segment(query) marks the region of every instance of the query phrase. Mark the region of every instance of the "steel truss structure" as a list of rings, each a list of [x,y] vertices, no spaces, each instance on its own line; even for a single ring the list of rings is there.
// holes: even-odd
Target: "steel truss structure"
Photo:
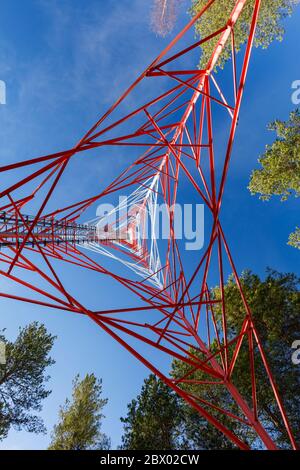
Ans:
[[[297,447],[237,272],[220,219],[221,205],[234,141],[261,1],[255,0],[251,25],[240,68],[236,56],[234,33],[236,24],[248,0],[237,0],[226,24],[205,38],[183,48],[187,33],[202,16],[207,14],[217,0],[210,0],[133,84],[91,128],[72,149],[0,167],[3,182],[6,177],[12,182],[1,189],[0,244],[1,277],[29,291],[28,295],[16,295],[15,291],[0,292],[0,296],[55,309],[86,315],[132,354],[169,386],[204,418],[241,449],[249,449],[248,444],[225,424],[222,417],[242,424],[252,430],[267,449],[277,449],[273,433],[267,430],[260,413],[256,375],[256,361],[259,354],[292,447]],[[100,147],[111,149],[112,145],[124,151],[142,148],[143,153],[103,191],[78,202],[70,202],[69,206],[46,212],[66,169],[83,151],[86,158]],[[138,303],[132,307],[104,310],[91,310],[66,289],[56,267],[63,262],[111,277],[136,296]],[[198,200],[204,203],[211,218],[209,242],[197,260],[197,251],[193,256],[195,265],[188,275],[180,244],[174,235],[174,221],[172,207],[178,200],[183,182],[194,190]],[[118,215],[113,223],[98,219],[83,224],[86,211],[104,198],[122,191],[128,191],[129,218],[126,222]],[[240,332],[233,337],[228,326],[224,290],[225,270],[232,274],[244,306]],[[165,91],[118,119],[112,118],[126,98],[141,85],[153,80],[162,83]],[[169,237],[163,249],[151,228],[149,240],[142,236],[145,217],[149,217],[152,228],[156,222],[157,200],[164,201],[169,209]],[[189,390],[186,383],[201,386],[222,387],[235,404],[237,412],[233,413]],[[243,347],[247,349],[252,398],[242,397],[234,371]],[[188,372],[175,378],[165,373],[153,355],[147,358],[142,345],[170,358],[182,361]],[[213,45],[211,58],[203,70],[183,68],[187,56],[208,41]],[[214,70],[224,51],[232,51],[231,96],[227,96],[222,85],[222,71],[215,79]],[[224,110],[221,133],[225,139],[222,151],[215,149],[214,116]],[[208,286],[210,273],[218,278],[220,298],[215,298]],[[116,268],[106,268],[98,253],[110,257]],[[30,206],[34,208],[34,216],[28,217],[23,213],[30,213]],[[197,380],[197,371],[206,379]]]

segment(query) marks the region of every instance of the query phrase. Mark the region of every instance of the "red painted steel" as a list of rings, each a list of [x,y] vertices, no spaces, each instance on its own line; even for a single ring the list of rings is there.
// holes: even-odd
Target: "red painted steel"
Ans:
[[[237,0],[227,23],[216,32],[188,46],[183,44],[187,33],[198,20],[212,8],[216,0],[210,0],[205,6],[72,149],[0,167],[0,172],[14,181],[0,191],[0,247],[1,275],[32,295],[1,292],[0,296],[46,307],[86,315],[166,383],[209,422],[241,449],[248,449],[248,444],[235,434],[222,418],[248,426],[267,449],[277,449],[274,433],[266,429],[259,405],[259,393],[255,365],[260,356],[292,446],[296,448],[295,440],[238,276],[220,219],[222,202],[261,2],[256,0],[243,60],[239,67],[235,51],[234,28],[248,0]],[[145,240],[139,247],[136,240],[106,240],[107,248],[141,266],[148,274],[142,279],[127,274],[99,263],[99,255],[88,255],[79,242],[105,243],[94,237],[93,229],[79,223],[88,208],[111,194],[132,191],[137,188],[146,189],[139,213],[147,206],[147,197],[155,192],[160,200],[167,203],[169,218],[169,238],[162,251],[163,261],[156,271],[149,269],[149,246]],[[73,159],[84,151],[86,159],[99,148],[113,146],[135,153],[139,148],[145,151],[103,191],[62,208],[46,209],[54,199],[56,189]],[[128,307],[94,311],[86,307],[65,288],[57,268],[59,261],[113,278],[138,298],[138,304]],[[172,207],[180,198],[183,182],[192,188],[206,206],[211,222],[209,243],[200,257],[194,254],[195,265],[192,270],[186,268],[182,247],[175,236]],[[244,306],[240,332],[233,338],[228,327],[223,277],[232,272]],[[163,80],[165,90],[123,117],[113,118],[126,98],[141,85],[153,80]],[[221,404],[208,402],[199,395],[195,386],[192,394],[184,384],[198,384],[209,387],[221,387],[236,404],[236,413],[222,408]],[[247,399],[240,394],[235,368],[244,347],[248,352],[250,381],[253,396]],[[203,70],[185,69],[183,64],[190,53],[207,41],[213,44],[211,59]],[[159,360],[155,362],[149,348],[169,358],[183,361],[188,371],[181,377],[172,377],[163,372]],[[228,75],[222,86],[222,72],[215,77],[213,72],[226,47],[232,52],[231,92],[228,91]],[[219,281],[220,299],[214,299],[208,285],[212,277]],[[217,133],[227,136],[221,149],[216,147]],[[34,207],[34,217],[24,217],[25,208]],[[196,379],[199,370],[205,377]],[[178,50],[169,55],[175,45]],[[125,124],[127,131],[120,131]],[[215,130],[218,118],[218,133]]]

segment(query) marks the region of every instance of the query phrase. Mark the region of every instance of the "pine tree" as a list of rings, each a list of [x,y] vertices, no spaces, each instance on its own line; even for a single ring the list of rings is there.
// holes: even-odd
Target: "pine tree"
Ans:
[[[165,450],[178,449],[181,444],[181,426],[182,420],[180,399],[168,386],[151,374],[144,382],[141,391],[137,398],[131,401],[128,406],[128,412],[126,417],[121,419],[124,425],[124,434],[122,438],[122,449],[131,450]]]
[[[255,324],[277,384],[296,438],[300,444],[299,419],[300,399],[298,391],[300,386],[299,372],[292,362],[292,345],[295,340],[300,339],[300,280],[293,274],[282,274],[268,269],[265,280],[246,270],[241,277],[242,287],[252,312]],[[261,420],[281,448],[290,448],[290,443],[277,405],[258,352],[256,347],[255,357],[258,400]],[[225,449],[233,447],[222,434],[211,426],[194,411],[190,407],[186,407],[185,419],[186,437],[196,448],[213,449]],[[234,337],[240,332],[245,312],[245,308],[234,279],[230,277],[225,287],[225,295],[228,331],[229,338]],[[220,386],[196,385],[185,384],[184,388],[212,403],[216,403],[224,409],[238,415],[238,408],[226,391],[225,387]],[[243,397],[251,401],[251,382],[249,374],[249,352],[247,344],[243,343],[238,360],[236,364],[232,378],[238,385],[239,390]],[[254,434],[250,432],[248,427],[223,415],[217,411],[209,409],[216,417],[250,445],[257,448],[259,444]],[[180,361],[173,361],[173,374],[174,378],[181,376],[189,371],[189,366]],[[204,380],[208,378],[203,372],[198,371],[189,375],[189,379]],[[214,288],[212,294],[215,299],[221,298],[219,288]],[[216,303],[214,310],[217,317],[221,320],[221,314]]]
[[[262,0],[255,39],[255,45],[266,49],[274,40],[282,40],[284,32],[282,24],[282,20],[291,14],[295,5],[299,3],[299,0]],[[216,0],[203,16],[199,20],[196,24],[196,34],[203,38],[208,36],[219,29],[225,26],[231,12],[236,4],[236,0]],[[239,51],[248,38],[255,0],[249,0],[244,7],[241,15],[234,29],[235,42],[236,50]],[[200,63],[200,68],[205,67],[212,53],[218,38],[214,41],[208,41],[202,45],[202,53]],[[195,15],[207,4],[207,0],[192,0],[191,14]],[[225,63],[231,56],[231,46],[229,42],[224,51],[219,66],[223,67]]]
[[[300,338],[300,280],[293,274],[282,274],[268,269],[265,280],[247,270],[242,274],[241,281],[244,293],[251,308],[254,320],[285,406],[290,422],[297,440],[300,444],[299,420],[300,398],[298,391],[300,386],[299,372],[292,361],[292,343]],[[236,449],[235,445],[220,432],[206,421],[201,415],[182,400],[166,385],[151,374],[145,381],[140,393],[128,406],[128,415],[121,420],[124,424],[123,449],[138,450],[196,449],[201,450]],[[257,349],[255,348],[255,356],[259,417],[281,448],[290,448],[289,440]],[[237,406],[223,385],[214,385],[194,383],[181,383],[181,387],[193,394],[234,414],[242,417]],[[243,302],[234,280],[231,276],[225,286],[225,295],[229,338],[235,338],[240,331],[245,314]],[[245,399],[251,402],[251,383],[249,373],[249,348],[244,341],[232,377],[237,384],[240,392]],[[248,426],[223,414],[217,410],[207,406],[207,410],[253,448],[260,449],[262,445]],[[176,380],[189,372],[189,378],[199,382],[207,380],[207,375],[201,371],[191,373],[191,367],[186,363],[179,360],[173,360],[171,376]],[[217,321],[221,321],[221,313],[216,303],[214,309]],[[213,288],[212,297],[216,299],[220,298],[219,288]],[[193,350],[193,355],[201,355],[198,351]]]
[[[45,428],[42,420],[39,416],[31,412],[37,412],[41,411],[43,400],[48,397],[51,391],[46,389],[45,385],[49,378],[45,373],[46,368],[55,363],[49,355],[53,345],[55,337],[48,333],[44,325],[35,322],[23,328],[20,328],[18,336],[14,342],[8,341],[3,331],[0,335],[0,340],[5,353],[0,363],[0,440],[5,438],[8,432],[11,427],[18,430],[24,429],[27,431],[36,433],[45,432]]]
[[[110,442],[107,436],[100,431],[103,417],[102,411],[108,400],[102,398],[102,380],[97,380],[94,374],[87,374],[82,381],[77,374],[73,382],[72,402],[68,398],[64,405],[60,408],[59,415],[59,423],[54,426],[51,443],[48,450],[104,450],[109,449]]]
[[[288,121],[284,121],[276,120],[268,126],[269,130],[276,132],[277,138],[272,145],[267,145],[265,153],[259,158],[259,162],[262,167],[253,171],[251,177],[249,187],[252,194],[259,194],[262,200],[269,201],[272,196],[279,196],[282,201],[286,201],[290,196],[300,197],[300,111],[296,110],[291,113]],[[295,232],[290,235],[289,244],[300,249],[300,230],[298,227]]]

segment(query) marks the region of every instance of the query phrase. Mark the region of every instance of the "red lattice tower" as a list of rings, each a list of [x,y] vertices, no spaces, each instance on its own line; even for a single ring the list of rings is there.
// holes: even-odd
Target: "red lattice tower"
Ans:
[[[260,6],[260,0],[255,1],[252,21],[241,67],[237,65],[233,28],[248,0],[238,0],[226,24],[209,36],[183,48],[186,34],[200,17],[208,13],[215,0],[210,0],[160,55],[72,149],[3,166],[0,171],[11,182],[1,191],[0,274],[30,294],[22,296],[10,291],[0,292],[0,296],[60,310],[83,314],[90,318],[167,384],[203,417],[241,449],[248,449],[248,445],[222,422],[222,416],[250,427],[267,449],[277,449],[274,438],[261,421],[256,381],[255,354],[259,354],[293,449],[296,444],[281,400],[239,279],[219,217],[223,196]],[[63,179],[65,171],[77,155],[104,147],[108,149],[113,146],[123,151],[141,148],[144,152],[101,193],[50,212],[46,209],[54,199],[56,187]],[[111,277],[137,297],[136,306],[94,311],[85,306],[65,288],[57,267],[62,262]],[[194,267],[187,272],[182,249],[174,234],[173,204],[178,202],[182,184],[189,183],[211,217],[209,243],[198,257],[199,250],[193,254]],[[119,218],[102,226],[100,221],[82,224],[86,210],[110,195],[125,192],[129,194],[129,222]],[[224,269],[232,272],[244,306],[241,331],[234,338],[228,333],[224,284]],[[135,89],[151,80],[163,82],[165,91],[117,120],[113,117],[124,101]],[[157,201],[165,202],[168,208],[169,238],[162,249],[153,234],[148,241],[140,236],[147,216],[154,225]],[[237,412],[233,413],[190,392],[184,387],[189,383],[223,388],[236,405]],[[160,365],[148,358],[138,344],[147,346],[172,359],[181,360],[189,369],[185,376],[173,378],[162,372]],[[246,345],[248,350],[249,374],[252,390],[251,400],[242,396],[234,372],[241,350]],[[213,53],[204,70],[186,70],[183,65],[189,53],[208,41],[214,41]],[[222,72],[215,78],[212,72],[228,46],[232,49],[231,98],[226,100],[229,78],[221,88]],[[213,118],[223,111],[221,132],[224,142],[222,149],[216,152]],[[220,299],[215,299],[207,286],[211,272],[219,281]],[[99,253],[114,259],[115,265],[106,268]],[[205,375],[205,380],[192,379],[198,371]]]

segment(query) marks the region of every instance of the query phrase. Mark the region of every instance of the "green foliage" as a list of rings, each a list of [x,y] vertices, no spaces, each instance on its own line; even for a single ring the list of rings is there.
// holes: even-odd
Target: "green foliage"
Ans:
[[[241,284],[252,313],[258,332],[285,406],[296,439],[300,442],[299,418],[300,400],[299,392],[300,382],[299,371],[292,362],[292,345],[295,340],[300,338],[300,280],[293,274],[282,274],[269,269],[264,280],[248,271],[241,275]],[[237,448],[222,433],[212,426],[193,409],[177,396],[162,382],[151,375],[144,383],[140,395],[128,405],[128,417],[121,419],[124,424],[123,448],[135,450],[202,449],[208,450],[219,449],[233,449]],[[264,367],[256,345],[254,349],[259,411],[259,418],[281,448],[290,448],[290,444]],[[181,388],[242,418],[243,416],[225,387],[221,384],[209,385],[189,382],[180,384]],[[225,287],[225,298],[227,313],[229,339],[236,337],[240,332],[245,315],[245,308],[233,277],[230,277]],[[234,370],[232,379],[242,396],[250,405],[252,394],[249,365],[249,348],[245,338]],[[232,419],[207,405],[202,404],[208,411],[245,442],[257,449],[263,446],[247,425],[237,420]],[[179,360],[173,360],[171,375],[175,378],[180,378],[189,372],[188,379],[202,381],[212,380],[203,371],[192,372],[189,365]],[[220,288],[213,288],[211,297],[220,299]],[[217,321],[221,322],[221,312],[216,303],[214,308]],[[216,340],[212,346],[212,352],[216,352],[217,346]],[[200,357],[201,353],[193,349],[192,354]],[[233,345],[229,350],[229,357],[233,352]]]
[[[281,121],[277,120],[268,126],[269,129],[276,132],[277,138],[273,144],[266,146],[265,154],[258,158],[262,168],[253,171],[249,187],[252,194],[260,194],[260,198],[264,200],[269,200],[272,195],[280,196],[283,201],[287,199],[290,195],[300,196],[300,112],[297,110],[291,113],[288,121]]]
[[[293,430],[299,442],[300,440],[299,425],[298,418],[300,406],[299,390],[300,380],[298,371],[292,363],[291,358],[291,344],[300,336],[300,303],[299,280],[294,274],[281,274],[269,270],[265,280],[261,280],[258,276],[247,272],[243,273],[241,281],[248,302],[252,310],[255,323],[286,408]],[[282,448],[289,447],[289,442],[271,389],[268,382],[264,368],[257,349],[255,349],[255,360],[259,408],[261,412],[260,418]],[[187,424],[191,420],[189,427],[189,439],[193,441],[196,447],[212,449],[217,448],[227,448],[232,445],[226,442],[225,438],[200,418],[193,410],[189,410],[190,415],[187,419]],[[236,284],[231,277],[225,287],[225,297],[227,308],[227,316],[230,336],[234,337],[239,333],[245,314],[245,310]],[[238,410],[223,386],[193,385],[187,384],[183,386],[191,392],[236,414]],[[234,370],[233,379],[242,395],[250,404],[251,394],[251,387],[249,369],[249,355],[247,343],[244,341],[242,349]],[[233,431],[255,447],[259,445],[254,435],[242,424],[223,417],[218,411],[211,412]],[[173,365],[173,375],[177,377],[188,371],[189,367],[176,360]],[[203,372],[198,372],[188,378],[202,380],[208,379]],[[218,287],[212,291],[215,298],[220,298],[220,293]],[[220,311],[215,314],[220,317]]]
[[[300,197],[300,113],[298,109],[291,113],[288,121],[284,121],[276,120],[268,126],[270,130],[275,131],[277,135],[277,138],[272,145],[267,145],[265,153],[259,158],[259,162],[262,167],[253,171],[251,177],[249,187],[252,194],[259,194],[261,199],[268,201],[272,195],[279,196],[282,201],[286,201],[290,196]],[[290,236],[289,244],[294,246],[300,248],[300,234],[298,228],[295,233]]]
[[[139,396],[128,405],[128,412],[126,418],[120,418],[124,425],[124,434],[122,440],[122,449],[133,450],[167,450],[180,448],[180,426],[182,422],[181,404],[180,400],[172,390],[160,380],[151,374],[144,382]]]
[[[182,411],[184,418],[183,426],[185,440],[188,442],[191,449],[202,450],[228,450],[235,449],[234,444],[225,437],[224,434],[211,425],[195,410],[183,401],[182,406]],[[196,384],[185,384],[181,384],[181,388],[195,396],[198,396],[214,405],[220,406],[231,411],[236,411],[236,407],[233,403],[225,388],[218,385],[213,386]],[[226,426],[241,437],[243,433],[243,427],[229,418],[225,417],[210,407],[206,409]],[[182,361],[174,360],[172,366],[172,377],[179,378],[190,372],[190,367]],[[195,373],[189,374],[189,379],[202,381],[208,379],[207,375],[200,370]],[[201,355],[196,351],[191,351],[196,357]]]
[[[101,432],[101,422],[104,416],[102,410],[108,400],[102,398],[102,380],[97,380],[94,374],[87,374],[81,382],[78,374],[73,382],[72,402],[68,398],[64,405],[60,409],[59,415],[60,419],[59,423],[55,425],[49,450],[105,450],[110,448],[110,442],[106,435]]]
[[[35,322],[20,330],[17,339],[13,342],[8,341],[2,332],[0,339],[6,344],[6,363],[0,366],[0,440],[6,437],[11,426],[18,430],[23,429],[34,433],[45,432],[45,429],[42,420],[32,412],[39,412],[42,408],[41,403],[51,392],[44,387],[49,378],[45,373],[45,369],[54,363],[49,354],[52,348],[55,338],[48,333],[44,325],[40,325]]]
[[[300,229],[298,226],[294,232],[290,234],[288,244],[296,248],[300,249]]]
[[[185,439],[189,444],[189,448],[200,450],[232,450],[236,449],[235,445],[222,433],[213,426],[194,409],[187,404],[183,402],[182,405],[184,420],[184,429]],[[238,415],[238,409],[225,387],[221,385],[213,385],[189,383],[183,383],[180,387],[189,393],[199,397],[207,402],[222,408]],[[249,433],[249,429],[244,426],[240,423],[222,414],[217,410],[208,406],[204,405],[208,412],[242,439],[250,444],[254,441],[255,437]],[[185,363],[179,360],[174,360],[172,366],[172,376],[176,379],[180,378],[188,374],[189,380],[206,381],[211,381],[211,377],[200,370],[191,374],[191,367]],[[190,350],[192,354],[200,359],[206,359],[196,350]],[[215,341],[212,345],[212,351],[215,351],[217,345]]]
[[[266,48],[275,40],[282,40],[284,32],[282,21],[285,17],[291,15],[294,5],[298,4],[300,0],[262,0],[261,7],[255,38],[255,45]],[[196,24],[196,34],[204,38],[221,28],[225,25],[236,2],[235,0],[216,0],[215,2]],[[248,0],[235,27],[235,43],[237,51],[241,50],[242,45],[247,41],[255,2],[254,0]],[[200,64],[200,69],[205,67],[212,53],[218,38],[203,44]],[[207,2],[207,0],[192,0],[191,13],[193,16],[199,12]],[[225,63],[231,56],[231,46],[229,43],[225,48],[219,66],[223,67]]]

